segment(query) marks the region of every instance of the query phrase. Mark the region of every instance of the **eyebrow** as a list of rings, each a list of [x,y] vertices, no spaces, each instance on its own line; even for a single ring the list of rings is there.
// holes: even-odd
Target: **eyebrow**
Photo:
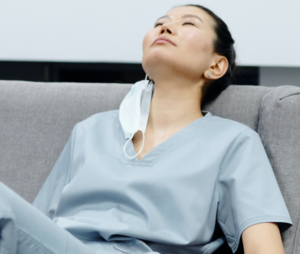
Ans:
[[[191,17],[192,18],[196,18],[202,22],[203,24],[204,22],[203,21],[199,16],[191,14],[186,14],[182,17],[184,18]],[[172,18],[168,15],[165,15],[157,19],[155,23],[159,20],[163,18],[171,19],[169,18]]]

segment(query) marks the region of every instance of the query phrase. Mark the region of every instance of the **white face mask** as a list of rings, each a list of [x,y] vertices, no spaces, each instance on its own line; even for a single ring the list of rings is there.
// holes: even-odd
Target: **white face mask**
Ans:
[[[144,144],[145,136],[145,132],[148,120],[150,109],[151,100],[154,87],[154,84],[145,79],[146,80],[139,81],[134,84],[129,92],[125,97],[122,102],[120,106],[119,113],[119,118],[121,125],[123,129],[124,135],[127,140],[124,146],[124,152],[126,156],[130,159],[134,158],[142,151]],[[132,157],[128,156],[125,149],[129,141],[133,138],[134,134],[139,131],[141,131],[143,135],[143,141],[142,146],[140,150],[136,155]]]

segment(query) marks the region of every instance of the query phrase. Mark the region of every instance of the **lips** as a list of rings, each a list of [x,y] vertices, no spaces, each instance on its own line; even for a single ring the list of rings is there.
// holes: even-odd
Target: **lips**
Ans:
[[[164,36],[161,36],[159,37],[154,41],[152,45],[153,45],[157,42],[159,41],[160,42],[166,42],[175,46],[175,44],[168,38]]]

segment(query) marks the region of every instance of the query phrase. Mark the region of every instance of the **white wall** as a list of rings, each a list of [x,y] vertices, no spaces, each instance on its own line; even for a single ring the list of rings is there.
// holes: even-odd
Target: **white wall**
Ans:
[[[142,41],[146,32],[153,27],[154,21],[165,13],[171,8],[180,4],[199,3],[210,8],[227,23],[235,39],[239,65],[248,66],[300,66],[300,52],[298,48],[300,44],[300,34],[297,27],[300,23],[300,17],[299,13],[300,5],[300,0],[253,0],[249,1],[233,0],[204,0],[200,1],[174,0],[111,0],[107,1],[91,0],[0,0],[0,60],[49,61],[102,62],[117,62],[140,63],[142,56]]]

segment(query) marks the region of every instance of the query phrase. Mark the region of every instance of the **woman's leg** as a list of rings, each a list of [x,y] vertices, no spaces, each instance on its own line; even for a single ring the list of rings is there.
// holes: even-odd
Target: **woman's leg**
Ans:
[[[13,254],[17,253],[22,254],[33,254],[37,253],[42,254],[94,254],[94,252],[86,246],[79,240],[67,231],[61,228],[45,215],[22,198],[1,182],[0,183],[0,254]]]

